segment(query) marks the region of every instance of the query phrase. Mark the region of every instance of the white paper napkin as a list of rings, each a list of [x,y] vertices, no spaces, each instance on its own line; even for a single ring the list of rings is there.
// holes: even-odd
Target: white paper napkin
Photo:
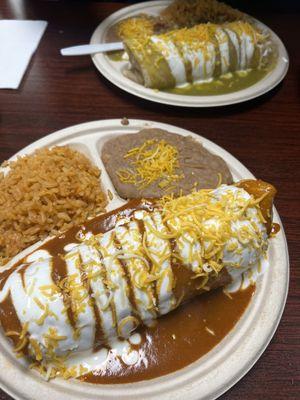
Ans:
[[[0,89],[17,89],[26,70],[32,56],[35,51],[46,28],[48,22],[44,21],[14,20],[0,20]]]

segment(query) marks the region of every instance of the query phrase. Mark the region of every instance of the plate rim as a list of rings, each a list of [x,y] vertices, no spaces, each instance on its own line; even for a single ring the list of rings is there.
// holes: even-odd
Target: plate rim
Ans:
[[[36,149],[48,145],[54,145],[65,138],[75,138],[86,131],[91,130],[104,129],[114,125],[120,129],[132,128],[136,131],[142,127],[157,127],[168,130],[172,132],[197,137],[197,139],[205,145],[211,145],[214,150],[208,149],[211,151],[221,150],[221,157],[227,156],[230,160],[229,167],[233,160],[242,171],[242,175],[249,177],[253,177],[250,171],[230,153],[215,143],[202,136],[190,131],[173,125],[147,120],[129,119],[129,126],[122,127],[122,119],[109,119],[89,122],[72,126],[55,132],[44,137],[36,141],[22,149],[9,159],[15,159],[17,156],[30,153]],[[268,338],[255,354],[238,373],[224,386],[207,397],[203,397],[203,399],[215,399],[225,392],[241,379],[252,367],[257,361],[265,350],[272,338],[280,322],[283,311],[285,306],[288,293],[289,279],[289,257],[287,244],[283,227],[281,233],[281,240],[284,246],[286,263],[285,268],[285,281],[284,294],[274,322],[269,330]],[[13,397],[20,400],[24,400],[29,397],[37,399],[32,393],[25,393],[19,392],[23,385],[14,386],[10,387],[5,379],[3,381],[3,369],[0,370],[0,387]],[[148,387],[160,380],[170,380],[170,382],[176,380],[176,374],[185,374],[187,369],[194,369],[194,362],[188,366],[175,372],[162,377],[147,381],[138,382],[133,386],[139,386],[145,382]],[[120,385],[102,385],[96,386],[102,388],[104,386],[109,389],[109,386],[113,386],[113,393],[116,386],[116,392],[119,387],[122,392],[132,384],[124,384]],[[71,391],[69,396],[65,396],[66,399],[75,399],[77,393]],[[41,379],[27,372],[27,377],[34,378],[36,382],[40,383]],[[51,393],[51,383],[46,383],[47,391]],[[193,397],[191,392],[189,399],[199,399],[195,392]],[[282,226],[279,215],[276,210],[274,214]],[[102,398],[115,398],[109,396],[105,393]],[[0,354],[0,360],[4,359],[5,353]],[[19,370],[20,364],[15,362],[15,367]],[[103,134],[101,131],[98,137],[100,139]],[[52,395],[49,399],[59,398]],[[91,386],[88,384],[84,384],[84,388]],[[147,398],[155,398],[147,395]],[[222,340],[224,341],[228,335]],[[149,381],[151,385],[147,385]],[[124,396],[124,398],[132,398]],[[14,382],[13,380],[8,382]]]
[[[137,97],[157,103],[181,107],[196,108],[217,107],[241,103],[261,96],[270,91],[282,81],[288,72],[289,64],[289,57],[286,49],[283,43],[276,33],[260,21],[249,15],[250,17],[263,28],[269,31],[278,48],[278,59],[275,67],[263,78],[254,84],[241,90],[230,93],[220,95],[202,96],[188,96],[168,93],[147,88],[130,80],[110,66],[111,63],[105,54],[100,53],[90,56],[97,70],[110,82],[120,89]],[[161,7],[166,6],[172,2],[172,0],[153,0],[155,1],[143,2],[121,8],[106,18],[97,26],[92,35],[90,41],[91,44],[99,43],[98,36],[100,35],[105,36],[105,32],[113,23],[129,14],[137,12],[144,9],[150,9],[154,7]]]

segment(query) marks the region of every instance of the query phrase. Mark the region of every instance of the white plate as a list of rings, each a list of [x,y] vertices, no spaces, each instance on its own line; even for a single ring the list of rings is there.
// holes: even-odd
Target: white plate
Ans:
[[[275,43],[278,49],[278,60],[275,68],[271,71],[262,79],[255,84],[245,89],[231,93],[221,95],[201,96],[194,96],[174,94],[147,88],[125,77],[122,72],[129,62],[115,62],[109,59],[107,55],[99,53],[92,56],[92,59],[96,67],[104,77],[117,86],[125,91],[145,99],[164,104],[188,107],[202,107],[221,106],[243,102],[258,97],[274,88],[283,79],[287,72],[289,63],[288,54],[282,42],[278,36],[261,22],[255,20],[258,26],[269,31],[273,42]],[[170,4],[171,0],[164,0],[162,1],[153,1],[141,3],[124,8],[114,13],[104,20],[95,30],[91,38],[91,44],[106,42],[105,41],[108,30],[120,20],[137,14],[144,13],[158,15],[160,11]]]
[[[130,384],[114,385],[99,385],[56,379],[49,382],[44,382],[38,374],[23,367],[20,360],[16,359],[6,338],[0,333],[0,387],[16,399],[47,400],[89,400],[93,398],[108,400],[119,398],[127,400],[150,400],[154,399],[167,400],[194,400],[215,399],[238,381],[254,364],[265,349],[274,334],[282,314],[288,290],[289,270],[288,251],[284,231],[281,224],[281,230],[271,242],[270,249],[270,267],[257,283],[257,288],[248,308],[233,330],[215,347],[203,357],[183,369],[157,379]],[[14,156],[28,154],[41,147],[67,144],[85,153],[102,171],[102,186],[116,193],[105,170],[98,153],[105,141],[115,135],[134,133],[145,127],[156,127],[185,136],[190,135],[202,143],[208,150],[221,156],[227,163],[235,180],[254,177],[242,164],[226,151],[210,141],[189,131],[173,126],[155,122],[131,119],[129,125],[122,125],[121,120],[103,120],[78,125],[61,130],[45,137],[28,146]],[[122,203],[122,199],[116,196],[109,205],[110,210]],[[275,209],[275,221],[281,223],[278,215]]]

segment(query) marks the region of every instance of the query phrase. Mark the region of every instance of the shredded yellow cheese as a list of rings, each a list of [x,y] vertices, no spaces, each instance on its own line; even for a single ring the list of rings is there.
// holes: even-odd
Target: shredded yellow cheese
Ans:
[[[211,329],[206,326],[205,329],[210,335],[215,336],[215,332]]]
[[[5,332],[5,335],[9,337],[14,336],[20,336],[20,332],[14,331],[9,331]]]
[[[187,251],[185,262],[194,265],[195,278],[202,277],[202,282],[198,289],[205,288],[210,273],[217,274],[223,269],[223,254],[225,243],[228,251],[238,254],[242,252],[242,245],[253,246],[253,248],[264,248],[264,240],[262,233],[254,219],[251,223],[244,226],[240,226],[237,230],[232,228],[235,221],[249,221],[248,208],[255,208],[260,222],[264,222],[259,205],[264,196],[256,200],[252,197],[246,199],[242,193],[225,192],[216,199],[213,189],[205,189],[199,191],[195,191],[189,195],[177,198],[170,196],[165,196],[160,202],[163,215],[163,221],[169,230],[167,234],[158,231],[153,227],[148,227],[154,235],[163,239],[175,238],[179,251],[186,247]],[[192,247],[199,243],[202,250],[198,252]],[[177,257],[176,253],[172,256]]]
[[[154,33],[154,25],[155,21],[153,18],[146,16],[137,16],[129,18],[120,21],[117,26],[117,32],[121,39],[125,39],[136,38],[148,36]]]
[[[74,273],[62,279],[58,284],[58,285],[64,293],[65,303],[66,307],[71,309],[75,320],[77,320],[80,313],[84,313],[88,302],[85,301],[89,295],[87,290],[84,284],[81,280],[79,273]]]
[[[51,316],[58,320],[58,316],[52,311],[49,308],[49,304],[47,303],[43,311],[44,311],[40,317],[35,321],[39,326],[43,325],[46,318]]]
[[[31,338],[30,337],[29,341],[32,347],[33,353],[34,351],[35,359],[38,361],[42,361],[43,357],[43,355],[40,347],[38,343],[35,339]]]
[[[9,331],[5,332],[5,335],[9,337],[14,336],[18,336],[18,341],[14,349],[14,352],[17,353],[17,357],[19,357],[23,356],[22,350],[27,346],[28,342],[27,334],[28,330],[29,322],[27,322],[22,326],[22,330],[21,332],[13,331]]]
[[[123,328],[129,323],[131,323],[131,327],[130,330],[131,331],[135,330],[139,323],[138,319],[135,317],[130,315],[122,319],[119,323],[117,327],[118,336],[123,337],[125,337],[127,333],[126,331],[124,332],[123,333]]]
[[[135,185],[139,188],[142,189],[147,187],[153,183],[158,181],[158,186],[162,189],[164,189],[184,178],[184,174],[180,171],[180,167],[178,157],[178,150],[173,146],[164,140],[153,139],[145,141],[140,147],[135,147],[128,151],[124,158],[124,159],[129,160],[130,168],[118,169],[117,174],[121,182]]]

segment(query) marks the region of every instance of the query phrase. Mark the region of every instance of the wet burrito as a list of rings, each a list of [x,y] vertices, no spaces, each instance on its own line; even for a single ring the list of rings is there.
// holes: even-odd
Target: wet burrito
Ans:
[[[52,239],[21,262],[0,273],[0,321],[6,335],[12,339],[17,353],[26,355],[39,365],[48,377],[59,375],[66,377],[82,375],[85,371],[84,364],[86,352],[93,352],[104,346],[109,347],[114,338],[126,338],[141,325],[152,326],[158,317],[168,313],[187,300],[204,292],[231,282],[234,277],[262,261],[268,248],[268,239],[272,226],[272,203],[276,190],[270,185],[261,181],[243,181],[236,185],[222,185],[215,189],[205,189],[177,198],[164,198],[158,201],[134,200],[118,210],[95,218],[87,222],[84,228],[71,230],[63,237]],[[68,360],[74,355],[80,355],[72,369],[72,373],[68,372]]]
[[[236,21],[217,25],[210,23],[197,25],[191,28],[185,28],[156,35],[156,34],[125,38],[124,42],[131,64],[130,76],[138,82],[149,88],[163,89],[179,87],[188,83],[195,83],[209,80],[233,71],[245,71],[251,69],[259,69],[265,66],[268,62],[272,47],[270,40],[257,28],[253,24],[243,21]]]

